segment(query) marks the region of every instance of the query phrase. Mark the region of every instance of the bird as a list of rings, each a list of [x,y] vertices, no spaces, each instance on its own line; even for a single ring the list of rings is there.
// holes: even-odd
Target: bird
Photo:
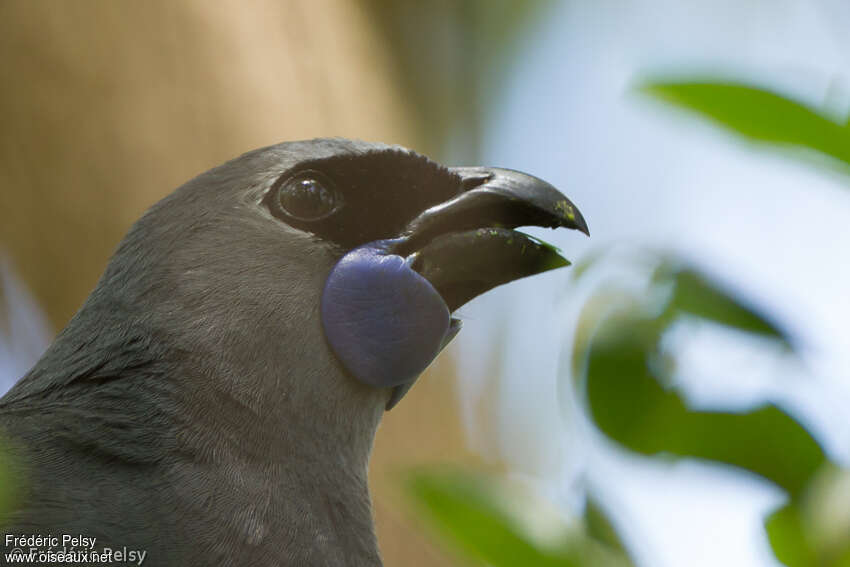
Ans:
[[[400,402],[422,372],[461,329],[455,310],[495,286],[570,264],[555,247],[514,229],[523,226],[576,229],[589,235],[587,223],[571,201],[547,182],[526,173],[495,167],[446,167],[405,147],[339,138],[321,138],[283,143],[248,152],[190,180],[147,210],[121,241],[91,294],[32,369],[0,399],[0,430],[17,493],[3,527],[13,534],[78,534],[95,540],[92,548],[144,552],[147,564],[173,566],[381,566],[367,481],[369,457],[381,416]]]

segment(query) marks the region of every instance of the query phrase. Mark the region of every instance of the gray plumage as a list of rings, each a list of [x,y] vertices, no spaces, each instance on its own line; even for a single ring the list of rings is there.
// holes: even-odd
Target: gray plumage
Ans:
[[[147,550],[146,564],[183,566],[290,565],[380,566],[367,483],[367,466],[375,432],[393,389],[372,387],[352,378],[328,347],[319,313],[324,282],[347,247],[279,220],[262,203],[277,179],[305,162],[355,163],[362,156],[380,154],[429,175],[442,176],[441,167],[400,148],[342,140],[317,140],[284,144],[251,152],[197,177],[152,207],[131,229],[118,248],[92,294],[31,371],[0,400],[0,431],[13,449],[12,467],[23,486],[5,529],[18,534],[77,533],[98,538],[98,546]],[[445,201],[446,195],[437,195],[423,204]]]

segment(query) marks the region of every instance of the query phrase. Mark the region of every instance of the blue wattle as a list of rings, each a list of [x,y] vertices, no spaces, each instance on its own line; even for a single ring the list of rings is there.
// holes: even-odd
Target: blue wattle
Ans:
[[[334,352],[349,372],[362,382],[379,387],[390,387],[415,380],[439,353],[450,327],[450,312],[442,297],[427,280],[408,266],[403,257],[382,250],[382,241],[359,247],[346,254],[333,268],[326,282],[321,302],[321,315],[326,337]]]

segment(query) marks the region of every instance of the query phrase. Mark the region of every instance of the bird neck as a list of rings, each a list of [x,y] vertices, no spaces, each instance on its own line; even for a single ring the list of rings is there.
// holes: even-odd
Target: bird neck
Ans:
[[[309,394],[297,389],[290,389],[274,397],[275,403],[248,397],[245,388],[233,386],[233,380],[249,380],[244,373],[253,372],[250,380],[270,384],[281,382],[280,377],[270,374],[262,377],[260,368],[230,368],[225,371],[220,364],[210,363],[192,363],[190,373],[218,371],[216,378],[205,377],[206,389],[201,393],[183,391],[187,398],[181,402],[184,419],[179,438],[184,451],[193,455],[193,460],[200,469],[214,469],[216,492],[229,494],[234,517],[251,518],[251,523],[237,522],[229,527],[254,546],[265,549],[263,556],[275,555],[282,565],[345,565],[377,567],[381,565],[375,534],[368,482],[368,462],[381,412],[368,416],[360,412],[355,418],[341,407],[328,411],[301,397]],[[375,400],[375,393],[357,386],[348,394],[363,407],[380,404],[384,395]],[[209,482],[203,475],[190,475],[186,482]],[[332,395],[326,402],[331,408],[336,402]]]
[[[30,374],[11,392],[8,401],[26,399],[35,412],[42,403],[49,403],[54,414],[73,413],[76,400],[86,399],[85,406],[107,430],[113,418],[115,432],[131,432],[126,444],[107,442],[116,436],[102,429],[96,439],[83,421],[78,422],[85,442],[112,462],[131,462],[161,471],[170,486],[181,487],[170,505],[180,509],[197,527],[189,539],[203,539],[203,534],[229,534],[255,560],[248,564],[380,566],[368,484],[368,464],[374,436],[386,402],[386,392],[364,386],[342,374],[333,363],[310,367],[324,376],[295,376],[272,370],[281,367],[259,357],[235,355],[221,343],[187,345],[160,338],[161,333],[122,317],[117,323],[98,316],[99,325],[83,325],[85,315],[70,324]],[[321,396],[309,386],[321,382],[339,384]],[[129,407],[142,407],[147,420],[126,422],[136,414],[125,410]],[[141,443],[131,434],[143,428],[145,454],[137,454]],[[215,494],[198,508],[197,494]],[[210,539],[209,549],[216,550],[223,543]],[[181,502],[181,495],[193,496]]]
[[[282,565],[348,565],[376,567],[380,565],[368,485],[368,466],[375,434],[386,404],[387,392],[363,385],[345,374],[332,355],[320,356],[314,345],[325,345],[318,322],[308,320],[291,332],[278,330],[273,342],[256,341],[251,349],[245,349],[245,336],[241,326],[220,327],[209,333],[188,333],[181,362],[180,387],[176,392],[181,410],[180,442],[201,468],[213,468],[223,492],[235,495],[232,504],[259,525],[250,532],[267,534],[258,545],[272,554],[285,541]],[[254,329],[260,338],[271,335],[273,329]],[[232,526],[239,533],[248,533],[245,526]]]

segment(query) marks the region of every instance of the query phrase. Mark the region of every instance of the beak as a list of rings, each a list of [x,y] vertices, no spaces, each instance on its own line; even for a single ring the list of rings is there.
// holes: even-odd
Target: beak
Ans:
[[[392,389],[385,409],[391,409],[460,329],[460,321],[450,316],[452,312],[473,298],[501,284],[570,264],[553,246],[512,229],[522,226],[563,227],[588,233],[587,224],[573,203],[548,183],[530,175],[506,169],[475,167],[452,168],[460,190],[449,200],[426,209],[408,223],[397,238],[368,242],[345,253],[330,271],[323,290],[320,308],[325,336],[332,351],[350,375],[369,386]]]
[[[449,169],[460,177],[462,192],[450,200],[427,209],[409,223],[402,237],[392,241],[387,252],[403,256],[410,267],[426,279],[440,295],[451,312],[494,287],[570,264],[555,247],[513,229],[522,226],[575,229],[589,236],[587,223],[575,205],[554,187],[541,179],[513,170],[483,167],[457,167]],[[386,406],[386,411],[395,406],[413,385],[411,381],[394,387]],[[446,337],[439,346],[439,353],[460,330],[460,320],[451,317]]]
[[[450,170],[461,178],[462,193],[450,200],[425,210],[409,224],[403,237],[396,242],[394,252],[407,258],[412,268],[428,280],[442,296],[451,312],[496,286],[570,264],[553,246],[512,229],[522,226],[575,229],[589,235],[587,223],[575,205],[549,183],[530,175],[513,170],[487,167],[457,167]]]

